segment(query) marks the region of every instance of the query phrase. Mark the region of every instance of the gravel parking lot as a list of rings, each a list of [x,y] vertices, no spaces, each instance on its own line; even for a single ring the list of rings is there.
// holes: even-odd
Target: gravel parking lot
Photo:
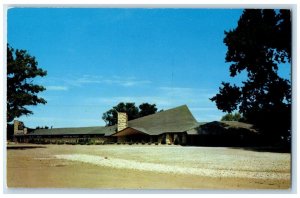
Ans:
[[[290,187],[290,153],[282,153],[260,152],[244,149],[220,147],[191,147],[156,145],[43,145],[27,145],[32,148],[18,148],[19,144],[14,148],[7,149],[7,183],[9,187],[63,187],[112,189],[286,189]]]

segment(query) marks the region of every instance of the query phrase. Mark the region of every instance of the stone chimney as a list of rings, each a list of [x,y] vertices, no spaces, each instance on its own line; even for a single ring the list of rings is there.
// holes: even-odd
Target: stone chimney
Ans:
[[[24,134],[24,123],[20,121],[16,120],[14,120],[14,135],[19,134]],[[25,128],[26,132],[27,134],[27,128]]]
[[[118,114],[116,115],[118,115],[117,130],[120,131],[128,127],[128,118],[126,113],[122,112],[117,112]]]

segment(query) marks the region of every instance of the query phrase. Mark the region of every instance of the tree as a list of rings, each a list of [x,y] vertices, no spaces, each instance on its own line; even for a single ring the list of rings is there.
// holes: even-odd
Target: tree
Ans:
[[[47,73],[47,72],[38,67],[38,63],[35,58],[35,57],[30,55],[26,50],[14,50],[11,46],[7,45],[7,121],[8,123],[19,117],[23,115],[29,115],[34,113],[27,108],[27,106],[42,104],[46,104],[46,100],[42,98],[37,96],[38,93],[44,91],[45,89],[43,86],[37,85],[33,83],[33,79],[38,76],[44,77]]]
[[[103,114],[102,119],[106,122],[106,126],[111,126],[115,124],[117,124],[117,112],[126,112],[128,117],[128,120],[132,120],[137,118],[152,114],[157,112],[157,109],[155,104],[151,105],[152,104],[145,103],[141,104],[138,109],[135,105],[135,103],[125,103],[121,102],[116,106],[104,113]]]
[[[139,117],[141,117],[156,113],[157,111],[156,104],[152,104],[152,105],[148,103],[144,103],[140,105],[139,104],[139,109],[140,109],[139,113]]]
[[[235,114],[231,113],[229,113],[225,115],[221,118],[221,121],[241,121],[242,117],[240,113],[233,113]]]
[[[291,128],[291,83],[289,79],[284,79],[278,75],[278,67],[289,65],[284,63],[290,63],[291,57],[291,22],[289,10],[274,10],[266,9],[261,10],[257,9],[244,10],[236,28],[225,33],[224,42],[228,49],[225,60],[231,63],[230,68],[230,76],[235,77],[244,70],[247,74],[248,79],[242,83],[242,86],[232,85],[223,81],[218,93],[210,99],[216,103],[218,109],[230,113],[236,109],[243,115],[247,122],[254,124],[255,127],[259,129],[261,133],[268,134],[274,137],[288,136]]]

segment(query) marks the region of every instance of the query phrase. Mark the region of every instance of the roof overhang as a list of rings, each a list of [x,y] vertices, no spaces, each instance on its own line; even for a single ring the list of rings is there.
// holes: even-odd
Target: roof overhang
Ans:
[[[137,129],[132,127],[128,127],[124,129],[111,135],[112,136],[119,137],[133,135],[150,135],[144,132],[140,129]]]

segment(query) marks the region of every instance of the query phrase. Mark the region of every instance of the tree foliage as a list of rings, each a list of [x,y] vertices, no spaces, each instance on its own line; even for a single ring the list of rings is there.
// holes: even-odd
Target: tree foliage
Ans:
[[[7,45],[7,122],[11,122],[16,118],[25,115],[34,114],[26,107],[28,106],[40,104],[45,104],[46,100],[36,95],[46,89],[44,87],[33,83],[33,79],[38,76],[44,77],[47,73],[47,72],[38,67],[38,63],[35,58],[35,57],[30,55],[26,50],[14,50],[11,46]]]
[[[139,117],[141,117],[156,113],[157,111],[156,104],[142,103],[144,104],[139,105],[139,109],[140,109],[139,113]]]
[[[141,117],[156,113],[157,111],[156,105],[154,104],[144,103],[140,105],[139,104],[139,108],[135,106],[135,103],[124,103],[122,102],[117,105],[113,107],[113,108],[104,113],[103,114],[102,119],[106,122],[106,126],[111,126],[115,124],[117,124],[117,112],[126,112],[128,117],[128,120],[132,120]]]
[[[289,10],[281,10],[277,11],[269,9],[252,9],[248,10],[244,10],[236,28],[225,33],[224,42],[228,49],[225,60],[230,63],[230,76],[234,77],[245,70],[247,74],[247,80],[242,82],[242,86],[232,85],[223,81],[218,93],[210,99],[216,103],[217,107],[224,112],[230,112],[237,110],[242,114],[247,121],[254,124],[262,133],[271,133],[274,135],[287,135],[291,127],[291,83],[289,79],[284,79],[278,75],[278,67],[282,66],[286,67],[291,65],[283,63],[290,63],[291,59],[291,22]]]
[[[221,121],[241,121],[242,119],[242,117],[240,113],[233,113],[235,114],[231,113],[229,113],[225,115],[221,118]]]

